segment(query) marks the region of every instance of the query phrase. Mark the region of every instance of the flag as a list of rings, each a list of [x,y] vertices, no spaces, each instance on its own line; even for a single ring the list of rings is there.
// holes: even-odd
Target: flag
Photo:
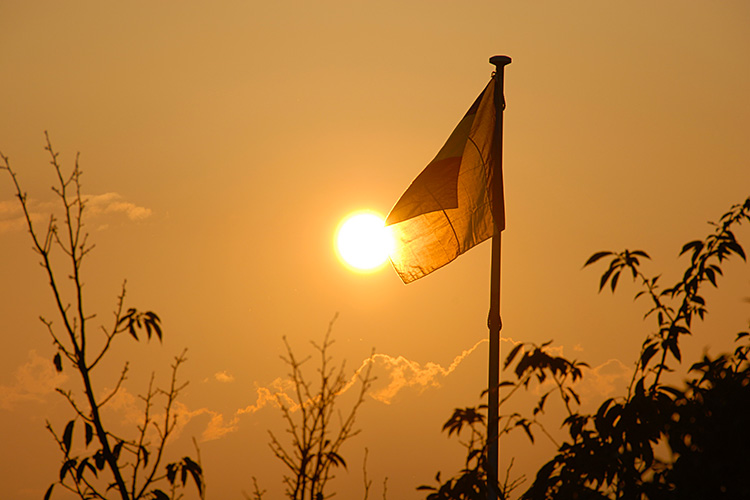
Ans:
[[[474,246],[493,236],[495,229],[502,231],[505,226],[504,205],[502,187],[502,172],[493,172],[496,156],[494,141],[496,119],[494,77],[476,100],[437,155],[417,177],[403,194],[385,220],[394,240],[394,249],[389,256],[394,268],[404,283],[409,283],[426,275],[447,264]],[[498,183],[497,199],[493,199],[493,183]]]

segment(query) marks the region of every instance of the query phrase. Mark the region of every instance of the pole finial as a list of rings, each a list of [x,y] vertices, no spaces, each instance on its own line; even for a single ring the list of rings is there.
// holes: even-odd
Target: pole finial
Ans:
[[[508,56],[502,55],[495,55],[497,56],[492,56],[489,60],[490,63],[494,65],[498,68],[500,68],[511,63],[512,59]]]

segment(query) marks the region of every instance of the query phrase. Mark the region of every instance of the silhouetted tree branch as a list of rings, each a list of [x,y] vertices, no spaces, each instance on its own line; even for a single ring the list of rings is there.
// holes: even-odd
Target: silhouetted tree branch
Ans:
[[[312,343],[319,356],[318,381],[315,385],[304,373],[302,367],[310,358],[298,359],[284,338],[287,354],[282,358],[290,368],[289,376],[294,388],[294,402],[278,396],[276,401],[287,424],[287,431],[291,437],[291,443],[285,445],[272,432],[270,446],[275,456],[283,462],[291,473],[284,478],[287,497],[296,500],[320,500],[326,497],[325,492],[328,481],[333,478],[333,470],[337,467],[346,467],[346,462],[340,450],[343,444],[359,433],[354,427],[356,415],[373,380],[371,376],[371,363],[367,363],[363,372],[354,374],[359,383],[354,402],[348,412],[342,413],[339,408],[339,398],[352,382],[345,372],[345,364],[335,367],[328,352],[333,343],[331,338],[332,321],[321,344]]]
[[[135,439],[122,438],[111,432],[101,413],[102,408],[120,391],[128,372],[128,364],[124,366],[113,390],[104,396],[94,390],[94,370],[113,345],[114,338],[126,332],[138,340],[138,334],[145,332],[148,339],[154,334],[162,341],[160,318],[152,311],[140,312],[133,308],[124,311],[125,284],[117,298],[113,326],[108,329],[102,327],[103,340],[98,348],[91,348],[89,326],[96,315],[87,313],[84,304],[84,284],[81,272],[84,259],[94,247],[88,240],[88,234],[83,227],[86,201],[81,192],[81,173],[78,154],[71,172],[66,175],[45,131],[46,147],[57,181],[52,188],[60,204],[61,221],[52,213],[44,230],[39,231],[34,225],[27,194],[22,190],[8,157],[0,153],[1,169],[8,173],[15,189],[32,242],[48,280],[61,325],[60,329],[50,320],[41,318],[57,349],[52,362],[59,373],[69,363],[80,377],[80,390],[86,403],[79,402],[74,391],[57,389],[67,400],[75,414],[60,434],[49,421],[47,427],[60,448],[63,458],[58,481],[51,485],[45,495],[45,500],[51,497],[55,483],[85,499],[104,498],[112,488],[122,500],[175,498],[176,472],[180,471],[183,487],[188,473],[192,476],[201,497],[203,493],[203,479],[201,466],[188,457],[164,467],[162,463],[164,447],[175,427],[174,402],[184,385],[177,382],[178,367],[185,361],[184,353],[174,359],[170,388],[163,390],[156,388],[152,377],[146,396],[140,396],[145,405],[143,421]],[[73,442],[74,430],[83,427],[85,450],[94,445],[97,450],[79,454]],[[151,411],[155,398],[164,396],[164,419],[160,425],[155,421]],[[165,478],[172,487],[170,496],[154,486]],[[53,263],[54,252],[62,253],[64,266]],[[153,445],[146,435],[153,430],[158,435]],[[112,477],[107,481],[98,475],[106,468]],[[59,277],[67,277],[69,282]]]

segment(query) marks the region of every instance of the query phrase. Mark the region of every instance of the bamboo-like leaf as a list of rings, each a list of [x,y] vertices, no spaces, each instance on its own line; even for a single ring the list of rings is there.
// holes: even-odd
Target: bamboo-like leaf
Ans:
[[[615,262],[613,262],[608,269],[602,276],[600,280],[599,291],[603,289],[607,282],[611,274],[615,271],[616,267],[614,263]]]
[[[53,488],[54,488],[55,484],[54,482],[53,484],[51,484],[46,492],[43,500],[49,500],[51,496]]]
[[[59,476],[61,482],[63,481],[65,476],[70,469],[74,467],[78,460],[74,459],[70,459],[65,462],[61,468]]]
[[[159,318],[155,313],[150,313],[154,316],[153,317],[152,325],[161,343],[162,339],[162,330],[159,324],[160,319]]]
[[[503,368],[506,369],[513,360],[523,346],[523,345],[524,344],[520,343],[513,348],[506,358],[504,364]]]
[[[620,270],[612,276],[611,282],[610,280],[611,291],[614,293],[616,288],[617,282],[619,278],[620,274]]]
[[[88,423],[86,423],[85,426],[85,442],[87,447],[90,443],[93,437],[93,430],[92,426]]]
[[[696,253],[701,251],[703,247],[703,242],[699,240],[695,240],[685,244],[679,254],[682,255],[688,251],[692,250]]]
[[[641,364],[644,369],[647,365],[649,361],[657,352],[658,348],[656,344],[650,343],[644,350],[641,356]]]
[[[672,353],[672,355],[678,360],[676,361],[681,361],[681,354],[678,346],[676,337],[671,336],[662,342],[662,349],[665,349]]]
[[[71,420],[66,426],[63,435],[62,443],[66,454],[69,453],[72,441],[73,430],[74,426],[74,420]]]
[[[585,267],[592,264],[596,262],[602,258],[613,254],[613,252],[607,251],[602,251],[594,254],[587,260],[583,267]]]
[[[202,469],[199,464],[194,461],[188,457],[184,457],[183,474],[184,477],[184,470],[187,468],[193,478],[193,479],[201,495],[203,490],[202,475]],[[184,485],[184,478],[183,483]]]
[[[734,241],[729,241],[725,244],[729,249],[738,255],[745,261],[747,260],[746,257],[745,253],[741,245],[735,241],[733,240]]]
[[[149,453],[147,449],[142,445],[140,447],[140,452],[142,455],[144,463],[145,468],[148,464],[149,457]]]
[[[84,458],[79,465],[77,471],[77,481],[80,482],[87,467],[93,472],[95,476],[97,476],[97,472],[95,468],[88,462],[88,458]]]

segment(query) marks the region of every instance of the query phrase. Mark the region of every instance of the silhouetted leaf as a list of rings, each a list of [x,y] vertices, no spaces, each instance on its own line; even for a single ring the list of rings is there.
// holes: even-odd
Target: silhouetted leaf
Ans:
[[[198,464],[188,457],[183,458],[184,463],[183,468],[183,486],[185,481],[184,478],[184,470],[188,469],[200,493],[202,494],[203,485],[202,482],[202,469],[199,464]],[[334,453],[330,453],[334,456],[334,464],[337,460],[338,463],[346,468],[346,465],[342,457]]]
[[[171,463],[166,466],[167,472],[167,478],[170,483],[170,484],[174,485],[176,479],[176,475],[179,468],[178,464],[176,463]]]
[[[104,469],[105,464],[105,460],[104,455],[102,450],[98,450],[94,455],[94,458],[96,466],[100,471]]]
[[[149,453],[147,449],[142,445],[141,444],[139,451],[142,455],[144,463],[145,468],[148,464],[149,457]]]
[[[153,323],[153,327],[161,343],[162,339],[162,331],[160,326],[156,321],[154,322]],[[158,321],[158,317],[156,317],[157,322]]]
[[[334,466],[343,466],[346,470],[347,466],[345,460],[338,454],[334,452],[329,452],[327,456],[327,457],[331,462]]]
[[[612,277],[611,282],[610,280],[611,290],[613,292],[615,292],[616,287],[620,274],[620,273],[618,270]]]
[[[691,250],[692,250],[696,253],[701,251],[703,247],[703,242],[699,240],[695,240],[688,243],[684,245],[679,255],[682,255],[687,252]]]
[[[50,485],[44,496],[44,499],[42,500],[49,500],[51,496],[53,488],[54,488],[55,484],[56,483],[54,483]]]
[[[84,458],[79,465],[77,471],[77,481],[80,482],[86,469],[87,468],[93,472],[95,476],[97,476],[97,472],[95,468],[88,462],[88,458]]]
[[[746,261],[746,256],[744,251],[741,245],[735,241],[729,241],[725,244],[729,249],[738,255],[744,260],[742,261]]]
[[[86,423],[85,426],[85,443],[87,447],[90,443],[93,437],[93,430],[92,426],[88,423]]]
[[[586,262],[583,267],[585,267],[596,262],[602,258],[613,254],[613,252],[607,251],[601,251],[603,252],[598,252],[592,255]]]
[[[62,365],[60,353],[59,352],[53,357],[53,362],[58,373],[62,372]]]
[[[513,360],[523,346],[523,345],[524,344],[520,343],[513,348],[506,358],[506,359],[504,363],[504,369],[508,367],[508,366]]]
[[[608,269],[602,276],[600,280],[600,284],[599,289],[600,293],[604,287],[612,274],[614,272],[621,266],[617,265],[613,262]]]
[[[716,278],[714,269],[709,268],[705,270],[705,274],[706,276],[714,287],[716,287]]]
[[[517,426],[521,426],[532,443],[534,443],[534,437],[531,431],[530,427],[529,422],[525,420],[521,420],[515,425]]]
[[[66,426],[63,435],[62,443],[66,454],[69,453],[71,445],[74,425],[74,420],[71,420]]]
[[[61,482],[62,481],[63,481],[65,476],[69,470],[73,467],[74,467],[77,462],[77,459],[70,459],[65,462],[61,468],[59,477]]]
[[[677,361],[681,361],[681,355],[677,342],[676,338],[672,338],[665,341],[665,342],[669,350],[677,360]]]
[[[162,341],[162,331],[160,325],[160,319],[157,314],[151,311],[145,313],[146,318],[144,322],[150,337],[151,329],[155,332],[160,341]]]
[[[170,500],[170,497],[165,493],[161,490],[157,489],[153,490],[152,489],[153,500]]]
[[[658,350],[658,346],[652,342],[645,348],[641,356],[641,364],[644,369],[651,358],[655,355]]]
[[[124,444],[124,442],[120,440],[121,441],[118,441],[113,450],[112,453],[116,461],[119,460],[119,455],[120,457],[121,450]]]
[[[569,387],[568,386],[567,390],[575,400],[577,404],[581,405],[580,404],[580,399],[576,392],[573,389]]]
[[[117,325],[118,327],[129,320],[135,312],[135,309],[131,308],[125,313],[127,314],[124,315],[118,320]]]

